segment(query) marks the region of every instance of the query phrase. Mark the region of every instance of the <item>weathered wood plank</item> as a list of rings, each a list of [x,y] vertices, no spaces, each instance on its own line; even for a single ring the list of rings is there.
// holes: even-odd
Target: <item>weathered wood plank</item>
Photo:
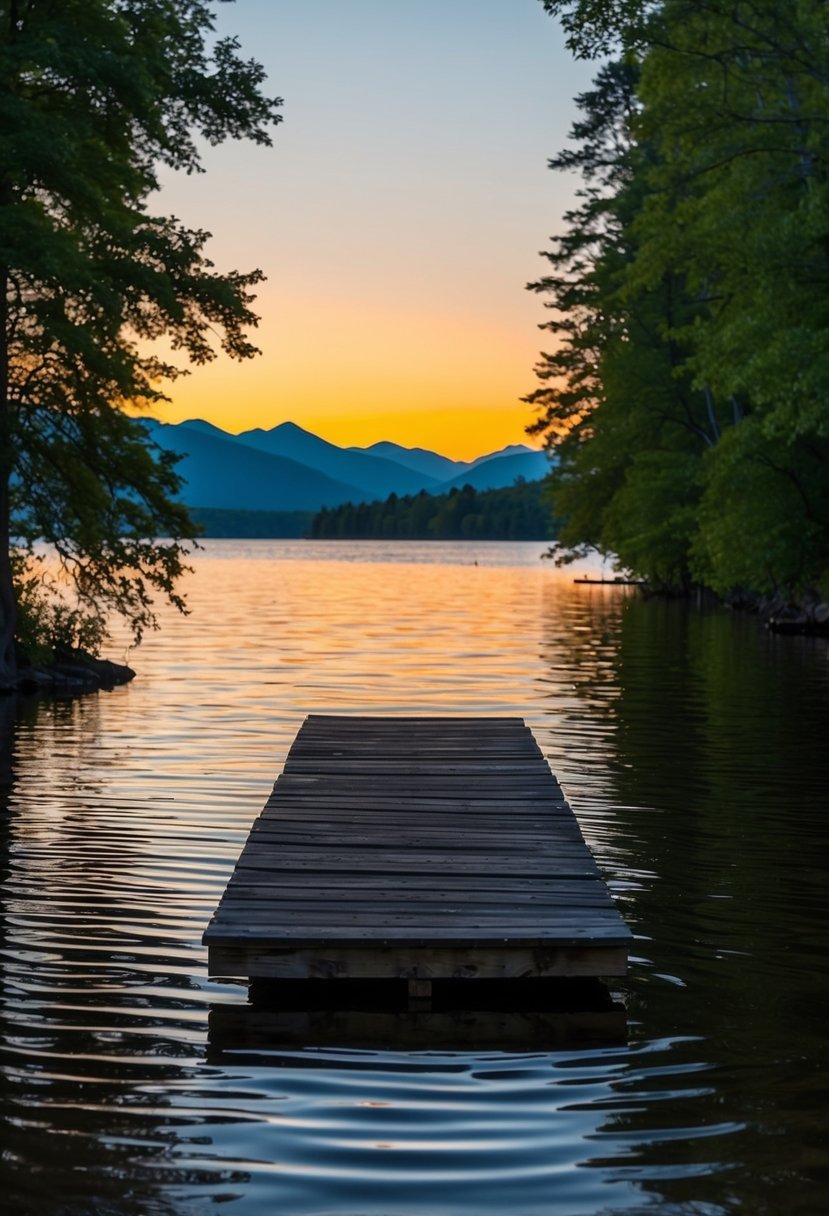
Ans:
[[[594,860],[578,852],[553,858],[493,857],[456,856],[449,851],[444,859],[429,853],[421,858],[392,855],[378,851],[370,857],[355,851],[352,856],[342,852],[320,856],[316,851],[293,854],[288,850],[262,851],[243,853],[238,864],[240,868],[252,870],[307,870],[332,875],[344,870],[363,873],[408,874],[430,874],[439,881],[457,874],[500,875],[532,875],[549,878],[582,875],[595,876],[598,872]]]
[[[533,904],[539,902],[577,906],[581,903],[599,901],[615,906],[602,879],[561,879],[552,884],[545,880],[504,879],[498,882],[487,879],[456,879],[453,887],[437,886],[431,878],[395,875],[394,880],[380,876],[368,884],[362,876],[338,875],[335,882],[317,886],[307,875],[282,875],[269,883],[266,875],[255,881],[250,875],[237,873],[229,881],[223,903],[227,905],[236,900],[262,900],[270,903],[278,899],[334,903],[338,901],[358,898],[382,903],[397,898],[408,903],[423,901],[450,903],[459,900]]]
[[[379,792],[398,790],[409,792],[416,783],[417,788],[440,792],[444,798],[450,793],[460,791],[468,796],[470,791],[476,791],[478,797],[488,797],[490,789],[496,791],[494,795],[500,797],[507,791],[516,799],[525,790],[549,793],[551,786],[550,775],[542,770],[525,772],[518,775],[500,775],[480,769],[476,774],[442,774],[413,769],[410,774],[402,774],[392,771],[386,774],[363,774],[363,780],[357,781],[361,774],[312,772],[302,773],[285,772],[279,779],[278,788],[313,791],[315,787],[324,787],[327,791],[373,789]]]
[[[251,832],[250,847],[265,848],[278,837],[286,838],[300,834],[317,839],[329,830],[334,832],[337,838],[333,847],[346,848],[361,844],[364,839],[390,837],[394,850],[406,836],[448,841],[453,848],[457,844],[465,851],[468,847],[477,848],[481,839],[493,842],[497,850],[509,847],[511,842],[522,846],[527,843],[537,844],[540,849],[546,844],[552,847],[569,842],[582,849],[586,847],[575,820],[563,817],[545,822],[519,821],[514,828],[502,818],[500,826],[470,818],[468,827],[457,826],[449,821],[424,823],[415,818],[395,823],[354,820],[343,816],[323,819],[291,819],[283,822],[277,817],[259,820]]]
[[[406,897],[394,901],[390,898],[381,899],[347,898],[323,901],[266,897],[228,899],[223,906],[222,924],[280,924],[282,915],[288,915],[335,923],[340,916],[346,914],[371,918],[373,923],[388,922],[390,918],[403,915],[421,918],[430,917],[434,924],[438,919],[493,917],[503,924],[521,921],[561,923],[557,918],[569,917],[580,922],[590,913],[615,912],[615,907],[609,898],[595,897],[580,897],[573,901],[552,898],[521,901],[483,897],[477,900],[438,900],[421,893],[419,898],[412,898],[408,892]]]
[[[502,922],[531,921],[535,924],[560,923],[555,919],[569,917],[579,922],[590,915],[614,914],[612,918],[616,924],[616,906],[609,897],[589,894],[569,900],[551,897],[516,899],[502,893],[500,898],[481,891],[475,899],[437,899],[429,892],[407,892],[396,901],[388,893],[374,892],[374,898],[362,898],[362,893],[353,888],[339,899],[292,898],[284,895],[274,896],[266,890],[229,898],[223,905],[221,924],[255,923],[270,918],[277,933],[283,911],[326,921],[330,924],[336,923],[340,914],[347,912],[372,918],[378,926],[394,916],[430,917],[432,923],[452,917],[495,916]]]
[[[258,856],[267,865],[317,858],[321,869],[349,867],[362,853],[372,868],[394,866],[396,870],[419,869],[422,865],[456,863],[459,870],[473,866],[480,870],[499,871],[504,864],[520,873],[531,874],[558,860],[580,860],[594,864],[581,841],[574,839],[559,839],[535,840],[531,855],[525,847],[509,848],[508,841],[494,849],[485,847],[476,851],[473,840],[453,839],[442,849],[435,845],[398,847],[397,843],[386,844],[380,843],[369,849],[364,840],[355,845],[341,839],[332,845],[316,841],[306,844],[274,843],[266,837],[260,841],[256,833],[241,856],[253,863]]]
[[[425,814],[430,812],[456,815],[477,813],[488,816],[494,815],[502,819],[518,814],[536,815],[544,813],[572,814],[571,809],[563,798],[554,798],[545,793],[514,799],[509,797],[492,799],[459,796],[455,799],[421,796],[415,789],[410,796],[392,795],[379,791],[349,792],[335,795],[322,791],[311,792],[304,797],[280,785],[279,792],[270,796],[262,815],[277,815],[294,810],[311,813],[316,809],[342,811],[375,811]]]
[[[354,911],[346,905],[327,917],[324,910],[310,912],[304,906],[281,904],[275,907],[255,906],[255,911],[229,908],[212,935],[212,941],[247,940],[253,937],[276,946],[284,945],[298,935],[308,934],[318,943],[350,936],[358,931],[375,940],[384,940],[392,935],[411,941],[425,937],[447,943],[488,938],[503,943],[516,939],[526,942],[543,939],[608,941],[616,945],[627,938],[620,932],[614,907],[583,907],[566,909],[555,907],[527,909],[505,916],[502,905],[467,913],[452,905],[441,907],[427,904],[386,909],[380,918],[375,908],[363,906]],[[272,929],[275,914],[278,918],[279,930]]]
[[[493,782],[468,782],[456,779],[442,784],[441,780],[412,778],[409,782],[391,781],[360,791],[359,783],[352,781],[324,785],[317,778],[299,779],[288,776],[280,779],[276,795],[306,793],[310,800],[323,793],[329,797],[343,796],[362,801],[365,797],[404,798],[409,795],[438,797],[445,806],[454,800],[465,801],[471,797],[481,801],[501,803],[526,796],[541,801],[550,796],[549,785],[543,781],[523,781],[510,787],[501,786]]]
[[[522,874],[505,876],[480,874],[470,875],[455,875],[436,885],[433,874],[385,874],[381,872],[370,876],[351,872],[336,873],[307,871],[299,873],[288,870],[276,873],[235,870],[227,885],[228,898],[238,892],[284,890],[290,893],[295,887],[322,895],[328,890],[357,888],[362,891],[375,891],[392,895],[399,891],[419,891],[434,892],[436,897],[485,892],[503,892],[508,894],[539,893],[576,888],[593,889],[594,884],[606,888],[598,875],[557,878],[553,885],[546,877],[526,876]]]
[[[543,919],[537,911],[506,916],[502,909],[466,915],[462,909],[430,911],[419,908],[386,911],[380,919],[375,909],[354,912],[347,908],[337,910],[337,924],[324,911],[309,912],[306,908],[280,909],[280,922],[278,930],[271,929],[265,920],[250,919],[241,913],[236,920],[229,914],[212,935],[215,941],[256,938],[276,945],[298,938],[321,942],[359,935],[374,940],[385,940],[393,936],[412,941],[426,938],[443,943],[472,939],[502,943],[517,937],[526,943],[545,940],[608,939],[615,943],[627,939],[621,931],[613,908],[585,908],[562,913],[561,909],[548,910]]]
[[[491,952],[519,948],[524,949],[572,947],[578,945],[588,948],[614,948],[628,943],[619,929],[612,933],[609,927],[566,926],[540,930],[535,925],[518,928],[511,932],[495,932],[491,926],[471,925],[450,933],[439,925],[424,925],[416,931],[410,926],[357,924],[332,927],[289,925],[284,928],[276,941],[264,931],[258,932],[255,927],[247,931],[230,928],[216,930],[211,944],[255,950],[291,950],[301,947],[307,950],[354,947],[362,949],[389,948],[433,949],[438,953],[448,950],[485,948]]]
[[[448,742],[438,737],[412,739],[409,732],[402,732],[395,737],[363,736],[351,743],[336,739],[332,736],[330,742],[316,740],[313,744],[298,738],[296,751],[291,751],[290,760],[319,756],[327,759],[380,760],[387,758],[420,759],[445,759],[473,757],[484,759],[521,757],[531,762],[542,762],[544,757],[536,742],[529,735],[526,740],[495,736],[461,736]]]
[[[474,943],[461,948],[436,950],[431,944],[421,949],[409,945],[386,947],[372,943],[357,943],[362,948],[352,949],[342,944],[323,948],[274,950],[255,946],[238,948],[216,945],[210,951],[211,974],[226,976],[243,975],[251,978],[320,979],[354,978],[503,979],[538,977],[623,976],[627,968],[627,946],[586,948],[582,945],[557,947],[552,942],[540,947],[515,944],[511,949],[491,949],[484,943]]]
[[[272,830],[284,823],[297,822],[304,823],[329,822],[353,824],[357,828],[362,824],[374,824],[384,828],[388,825],[395,829],[404,822],[419,830],[428,830],[429,826],[468,835],[477,823],[482,830],[499,831],[503,838],[532,824],[536,835],[541,831],[562,832],[570,829],[581,834],[578,824],[569,808],[526,807],[510,812],[496,802],[488,811],[467,809],[456,812],[450,804],[406,816],[404,806],[388,808],[383,805],[357,803],[343,807],[295,804],[291,802],[281,806],[277,803],[268,803],[256,823],[256,830]]]

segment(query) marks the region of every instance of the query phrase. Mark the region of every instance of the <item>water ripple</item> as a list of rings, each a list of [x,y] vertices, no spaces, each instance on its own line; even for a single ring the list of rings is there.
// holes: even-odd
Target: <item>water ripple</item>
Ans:
[[[540,546],[335,545],[211,543],[198,558],[189,619],[170,618],[136,658],[139,680],[110,694],[31,707],[4,720],[14,774],[2,823],[0,1086],[3,1133],[0,1179],[16,1213],[37,1216],[199,1216],[220,1203],[245,1216],[283,1211],[294,1216],[577,1216],[657,1210],[665,1216],[810,1213],[829,1166],[825,1145],[826,968],[820,927],[829,911],[824,769],[816,761],[829,727],[829,669],[823,650],[773,649],[754,624],[641,600],[619,588],[574,588],[567,576],[537,562]],[[349,1041],[340,1022],[321,1041],[260,1035],[243,989],[208,979],[201,933],[303,717],[307,712],[519,714],[529,722],[565,787],[604,875],[637,937],[629,979],[614,986],[628,1005],[630,1044],[514,1051],[402,1047],[412,1019],[377,1021],[371,1048]],[[280,1032],[317,1023],[286,1013]]]

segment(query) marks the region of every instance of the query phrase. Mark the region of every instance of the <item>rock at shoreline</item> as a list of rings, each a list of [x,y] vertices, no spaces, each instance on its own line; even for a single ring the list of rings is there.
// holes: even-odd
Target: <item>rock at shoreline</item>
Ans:
[[[767,624],[770,631],[775,633],[794,634],[807,634],[825,635],[829,634],[829,603],[810,604],[806,609],[798,610],[791,609],[776,613],[768,618]]]
[[[76,695],[101,689],[110,689],[129,682],[135,677],[135,671],[128,666],[92,656],[83,652],[65,651],[56,655],[54,664],[48,667],[36,667],[23,664],[19,666],[16,681],[1,691],[31,694]]]

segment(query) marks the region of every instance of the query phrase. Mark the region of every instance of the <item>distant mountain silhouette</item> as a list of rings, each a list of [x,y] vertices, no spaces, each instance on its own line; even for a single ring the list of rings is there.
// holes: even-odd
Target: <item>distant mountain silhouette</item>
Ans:
[[[416,494],[422,489],[437,494],[469,483],[479,490],[507,487],[520,477],[530,481],[543,477],[549,468],[546,456],[523,445],[513,445],[470,462],[455,461],[428,450],[381,442],[366,449],[339,447],[288,421],[268,430],[255,428],[234,436],[199,418],[176,424],[163,424],[147,419],[153,438],[161,446],[184,456],[177,467],[186,482],[181,498],[192,507],[250,511],[315,511],[324,506],[333,507],[348,501],[355,503],[385,500],[391,492],[400,496]]]
[[[468,483],[478,490],[498,489],[511,485],[520,477],[527,481],[539,480],[546,475],[550,468],[549,459],[544,453],[524,448],[518,444],[504,450],[507,454],[497,453],[478,459],[462,473],[446,482],[441,486],[441,493],[453,487],[461,488]]]
[[[473,461],[469,463],[469,467],[473,467],[485,461],[498,458],[499,459],[514,456],[530,454],[535,455],[539,454],[537,450],[523,444],[512,444],[496,451],[477,458]]]
[[[385,499],[390,493],[407,494],[432,489],[439,480],[383,457],[352,449],[344,449],[325,440],[291,422],[286,422],[267,430],[258,428],[240,433],[236,440],[266,452],[296,460],[331,477],[358,487],[363,500]]]
[[[351,447],[349,451],[361,451],[371,455],[387,458],[438,481],[445,481],[463,472],[472,462],[457,461],[422,448],[407,448],[389,441],[380,441],[366,448]]]
[[[235,436],[231,435],[212,423],[202,419],[193,419],[175,425],[198,430],[224,440],[231,439],[235,439]]]
[[[332,506],[361,499],[361,491],[356,487],[329,477],[296,461],[266,453],[238,442],[227,434],[223,439],[203,427],[194,427],[187,424],[172,425],[153,423],[150,427],[152,438],[163,448],[184,455],[176,469],[187,481],[181,498],[189,505],[215,508],[276,511],[317,510],[322,506]]]

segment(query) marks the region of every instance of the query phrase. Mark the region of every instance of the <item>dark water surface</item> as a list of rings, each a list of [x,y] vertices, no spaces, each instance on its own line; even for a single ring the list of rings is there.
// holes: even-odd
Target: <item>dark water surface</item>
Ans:
[[[192,616],[172,620],[133,657],[140,678],[130,687],[72,702],[2,709],[7,792],[0,824],[0,1203],[16,1214],[175,1216],[220,1210],[252,1216],[542,1216],[610,1213],[803,1214],[829,1211],[829,883],[829,648],[824,641],[770,637],[753,620],[682,605],[643,601],[627,590],[581,587],[537,559],[541,547],[210,542],[191,585]],[[323,712],[521,714],[530,723],[570,797],[596,858],[637,938],[629,978],[612,986],[628,1009],[628,1044],[511,1051],[407,1047],[390,1019],[375,1043],[318,1042],[252,1047],[216,1042],[215,1027],[245,1017],[246,989],[208,980],[200,936],[303,716]]]

